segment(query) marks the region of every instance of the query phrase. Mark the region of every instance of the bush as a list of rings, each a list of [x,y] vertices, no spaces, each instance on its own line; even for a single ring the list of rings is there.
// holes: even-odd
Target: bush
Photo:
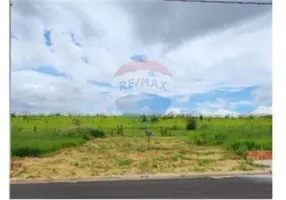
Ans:
[[[227,136],[226,134],[218,133],[212,134],[208,132],[196,132],[191,135],[190,134],[189,143],[191,144],[200,145],[198,146],[209,145],[215,145],[213,146],[224,144],[227,138]]]
[[[10,116],[11,118],[15,118],[16,116],[16,114],[15,113],[11,113]]]
[[[80,126],[80,120],[76,119],[72,119],[72,124],[78,126]]]
[[[197,127],[196,119],[192,118],[188,119],[186,127],[187,130],[195,130]]]
[[[181,128],[177,125],[173,125],[172,128],[172,130],[179,130]]]
[[[199,118],[201,120],[203,120],[203,115],[200,115]]]
[[[87,133],[89,133],[92,137],[97,138],[101,138],[105,137],[105,134],[103,130],[94,129],[89,128],[87,129]]]
[[[263,140],[262,142],[257,140],[241,139],[242,140],[238,140],[230,141],[226,142],[225,145],[227,149],[232,150],[239,155],[246,157],[246,152],[250,150],[260,150],[262,145],[263,150],[272,150],[272,141],[270,140]]]
[[[161,130],[161,136],[164,136],[162,137],[167,136],[171,136],[172,135],[169,129],[167,128],[162,127]]]
[[[145,115],[141,115],[143,116],[140,116],[139,120],[142,122],[146,122],[147,120],[147,116]]]
[[[201,145],[206,145],[207,143],[206,139],[205,139],[204,135],[200,134],[201,135],[196,135],[193,137],[193,141],[190,142],[194,142],[193,143],[200,146]]]
[[[78,135],[82,136],[85,140],[89,140],[93,138],[101,138],[105,137],[105,135],[104,131],[97,129],[91,128],[87,128],[80,127],[76,128],[70,129],[64,132],[67,136],[73,136]]]
[[[155,122],[159,121],[159,117],[154,115],[152,116],[151,117],[151,122]]]
[[[218,133],[214,135],[213,144],[216,145],[220,145],[224,143],[227,138],[227,135],[224,134],[220,134]]]

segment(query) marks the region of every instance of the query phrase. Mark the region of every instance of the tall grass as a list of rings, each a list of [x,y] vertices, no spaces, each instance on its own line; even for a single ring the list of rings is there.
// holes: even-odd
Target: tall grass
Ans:
[[[63,148],[75,146],[83,144],[87,140],[93,139],[94,138],[105,137],[105,133],[100,130],[88,128],[74,128],[72,129],[62,130],[52,129],[48,129],[42,130],[38,133],[35,133],[26,129],[22,129],[12,130],[11,145],[11,156],[16,156],[20,157],[27,156],[40,156],[44,154],[52,152],[57,151]]]
[[[99,137],[114,136],[142,136],[146,128],[155,133],[155,136],[174,137],[187,137],[189,142],[196,145],[220,145],[243,156],[247,150],[254,149],[260,149],[262,144],[262,149],[272,149],[272,116],[259,117],[221,118],[210,117],[170,116],[143,116],[139,117],[133,116],[106,116],[102,115],[94,116],[62,116],[57,114],[50,116],[31,116],[25,115],[21,116],[11,115],[11,156],[39,156],[48,153],[60,150],[61,148],[74,146],[82,144],[87,140]],[[196,120],[190,123],[189,119]],[[190,126],[195,124],[195,129]],[[83,127],[92,127],[90,128],[81,128]]]
[[[202,129],[189,133],[189,143],[197,145],[206,146],[213,145],[211,146],[223,145],[226,149],[231,150],[237,153],[238,155],[245,156],[245,153],[249,150],[261,150],[259,149],[268,150],[272,150],[272,130],[264,126],[254,126],[250,125],[249,127],[230,127],[222,129],[210,128]]]

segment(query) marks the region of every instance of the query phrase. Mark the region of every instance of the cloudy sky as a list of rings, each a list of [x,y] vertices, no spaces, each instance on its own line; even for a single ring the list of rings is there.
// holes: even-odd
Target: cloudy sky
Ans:
[[[45,113],[51,112],[72,113],[89,113],[119,114],[123,111],[117,107],[116,100],[133,92],[147,92],[169,99],[171,103],[165,112],[187,112],[214,115],[237,114],[262,114],[271,113],[272,103],[272,77],[271,54],[272,6],[170,2],[155,0],[146,1],[132,0],[80,0],[12,0],[13,4],[11,11],[11,112]],[[116,71],[125,64],[132,61],[131,57],[138,54],[146,56],[150,61],[160,63],[170,72],[171,77],[165,77],[156,71],[152,74],[140,70],[128,73],[120,77],[115,77]],[[119,83],[123,81],[137,80],[146,76],[156,79],[157,83],[166,82],[167,91],[149,87],[141,88],[135,88],[130,92],[120,90]],[[153,101],[161,101],[156,97]]]

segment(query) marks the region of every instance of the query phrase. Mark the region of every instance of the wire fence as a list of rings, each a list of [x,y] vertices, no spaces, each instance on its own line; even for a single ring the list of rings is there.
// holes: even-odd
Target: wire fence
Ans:
[[[27,127],[23,127],[15,125],[11,127],[11,134],[18,133],[28,133],[41,134],[55,132],[67,132],[77,129],[75,128],[88,129],[98,130],[104,132],[106,136],[143,136],[148,132],[152,132],[156,136],[185,136],[191,133],[192,130],[188,130],[185,125],[145,125],[137,126],[127,125],[119,124],[121,125],[107,126],[87,126],[55,127],[41,127],[35,126]],[[233,133],[242,134],[253,134],[251,135],[267,134],[272,135],[272,125],[224,125],[226,126],[207,125],[203,124],[195,128],[196,132],[217,133],[222,133],[235,134]]]

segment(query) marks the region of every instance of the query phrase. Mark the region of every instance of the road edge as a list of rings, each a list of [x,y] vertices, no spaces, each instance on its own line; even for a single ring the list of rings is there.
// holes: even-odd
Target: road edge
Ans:
[[[138,180],[158,180],[175,179],[198,178],[205,178],[209,177],[216,178],[239,176],[252,175],[267,175],[272,174],[271,168],[266,170],[254,171],[246,171],[224,172],[196,172],[181,174],[176,173],[160,174],[133,175],[106,176],[83,177],[70,178],[58,179],[33,179],[29,180],[25,179],[10,179],[10,184],[22,184],[43,183],[70,183],[83,182],[106,181],[124,181],[133,180],[131,181]]]

